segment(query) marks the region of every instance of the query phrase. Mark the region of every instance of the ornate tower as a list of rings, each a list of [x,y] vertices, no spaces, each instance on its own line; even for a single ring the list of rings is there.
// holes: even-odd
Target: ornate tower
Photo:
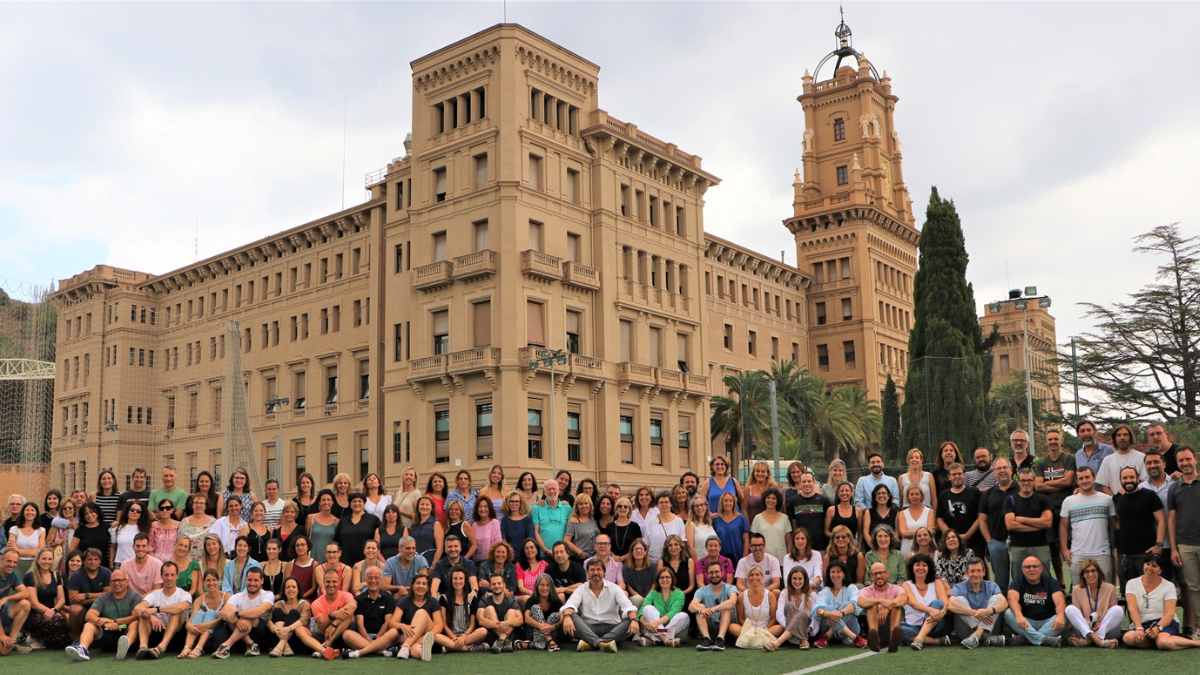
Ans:
[[[853,48],[851,29],[842,20],[835,31],[836,47],[819,62],[813,74],[805,72],[800,102],[804,110],[803,175],[797,170],[794,181],[794,215],[783,222],[796,239],[798,267],[814,275],[809,295],[809,357],[812,369],[832,386],[851,384],[863,387],[871,398],[878,400],[889,375],[903,388],[913,307],[912,294],[919,234],[915,227],[909,195],[903,180],[901,146],[892,118],[897,99],[886,71],[882,77],[864,54]],[[834,65],[827,79],[822,79],[822,68],[832,60]]]

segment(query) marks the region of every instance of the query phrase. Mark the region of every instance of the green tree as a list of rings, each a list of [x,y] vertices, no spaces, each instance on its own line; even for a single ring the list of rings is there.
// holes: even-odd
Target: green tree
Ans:
[[[882,399],[882,418],[881,451],[889,461],[895,462],[900,458],[901,448],[901,422],[897,390],[893,378],[889,375],[887,379]]]
[[[902,411],[904,447],[933,448],[943,440],[953,440],[962,448],[972,448],[986,443],[988,432],[985,411],[986,394],[989,382],[985,369],[990,343],[983,340],[977,318],[973,287],[966,279],[968,256],[961,224],[953,202],[940,198],[935,186],[931,193],[919,247],[919,266],[914,285],[915,306],[914,322],[909,341],[910,355],[905,398]]]
[[[711,437],[715,439],[724,434],[727,446],[735,456],[731,462],[736,471],[739,461],[750,457],[755,447],[755,439],[765,429],[769,434],[769,396],[766,373],[762,371],[743,371],[736,374],[724,376],[723,382],[728,392],[727,396],[713,396],[710,424]]]

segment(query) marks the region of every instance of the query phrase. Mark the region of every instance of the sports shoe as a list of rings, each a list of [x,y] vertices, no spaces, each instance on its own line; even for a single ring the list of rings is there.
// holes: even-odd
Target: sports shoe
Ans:
[[[512,653],[514,650],[514,644],[511,638],[506,638],[501,641],[501,651],[505,653]]]
[[[473,653],[485,652],[490,649],[490,645],[485,642],[481,642],[470,646],[469,651]]]
[[[869,646],[869,641],[865,639],[860,635],[859,635],[854,638],[852,643],[854,647],[860,649],[865,648]]]
[[[1016,647],[1026,646],[1030,646],[1031,644],[1028,639],[1021,635],[1013,635],[1009,642],[1010,645]]]
[[[588,651],[592,649],[591,645],[586,642],[587,641],[580,639],[577,645],[577,652],[584,652]]]
[[[406,660],[410,658],[410,649],[406,644],[400,647],[397,653],[396,658],[403,660]]]
[[[709,651],[712,649],[713,641],[709,638],[703,638],[696,646],[697,651]]]
[[[823,649],[828,647],[828,639],[823,636],[814,640],[813,646],[818,649]]]
[[[422,636],[421,643],[421,660],[428,663],[432,658],[435,639],[434,633],[428,631]]]
[[[341,651],[341,659],[357,659],[360,655],[358,651],[344,648]]]
[[[710,649],[713,651],[725,651],[726,647],[725,642],[725,638],[722,636],[718,636],[718,638],[713,641]]]
[[[921,651],[924,647],[923,641],[918,640],[914,640],[910,645],[911,649],[915,651]]]
[[[980,635],[976,633],[972,633],[971,635],[961,641],[962,646],[967,649],[974,649],[978,647],[980,643]]]
[[[380,652],[383,657],[388,658],[394,658],[396,653],[396,648],[392,647],[388,647]]]
[[[953,641],[951,636],[948,635],[941,638],[939,645],[946,646],[948,647],[953,645]]]
[[[322,658],[325,660],[333,660],[337,659],[340,654],[339,650],[336,649],[331,646],[325,646],[322,651]]]
[[[987,642],[987,646],[992,647],[1005,647],[1007,643],[1005,636],[999,635],[988,636]]]
[[[135,653],[134,660],[148,660],[152,658],[148,647],[142,647]]]
[[[65,652],[70,656],[72,660],[84,662],[90,660],[90,656],[87,649],[78,643],[75,643],[65,648]]]
[[[651,644],[651,640],[643,635],[637,635],[632,638],[632,641],[640,647],[649,647]]]
[[[1062,646],[1062,640],[1061,636],[1055,635],[1044,637],[1042,642],[1042,646],[1045,646],[1055,648]]]
[[[898,626],[893,628],[889,636],[888,653],[896,653],[902,640],[902,635]]]
[[[614,654],[618,653],[618,649],[617,644],[615,640],[609,640],[607,641],[603,641],[599,643],[600,649]]]
[[[118,640],[116,649],[115,660],[123,660],[127,657],[130,646],[130,642],[127,635],[121,635]]]
[[[252,642],[245,652],[245,656],[252,657],[258,656],[262,653],[258,644]]]
[[[494,641],[491,648],[491,652],[494,654],[498,654],[502,653],[503,649],[503,643],[505,639],[501,638]]]

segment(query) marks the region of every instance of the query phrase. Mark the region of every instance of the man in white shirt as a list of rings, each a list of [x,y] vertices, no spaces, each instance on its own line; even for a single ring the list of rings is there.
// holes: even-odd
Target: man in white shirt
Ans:
[[[157,659],[166,651],[173,637],[183,625],[192,600],[190,593],[176,586],[178,569],[173,561],[162,562],[161,573],[162,586],[146,595],[134,609],[133,614],[138,623],[137,639],[141,641],[141,647],[136,653],[135,659]],[[162,636],[157,646],[150,646],[156,633]]]
[[[588,561],[587,570],[588,584],[579,586],[562,606],[563,630],[568,636],[580,638],[576,650],[581,652],[596,649],[617,653],[617,643],[639,632],[640,628],[636,620],[637,610],[627,595],[620,587],[604,579],[604,565],[595,559]]]
[[[269,613],[275,600],[273,593],[262,589],[263,576],[261,568],[253,568],[247,572],[245,590],[235,594],[228,599],[220,613],[221,618],[226,622],[231,633],[230,637],[218,647],[214,655],[218,659],[228,658],[232,647],[239,642],[245,642],[247,656],[256,656],[260,654],[259,643],[270,635],[268,627]]]
[[[782,572],[779,560],[765,550],[765,537],[760,533],[751,533],[749,539],[750,553],[745,556],[738,561],[735,572],[736,587],[739,592],[745,592],[747,584],[746,580],[751,568],[755,566],[761,567],[764,573],[764,582],[768,590],[780,590]]]
[[[1121,493],[1120,471],[1127,467],[1134,467],[1137,471],[1139,481],[1144,480],[1146,475],[1143,453],[1133,448],[1134,436],[1130,427],[1126,425],[1117,425],[1112,434],[1115,451],[1104,458],[1096,475],[1097,489],[1111,495]]]
[[[1077,468],[1076,473],[1078,492],[1067,497],[1061,505],[1059,543],[1062,559],[1070,565],[1072,579],[1080,579],[1083,565],[1089,560],[1095,561],[1100,567],[1106,579],[1114,579],[1111,552],[1110,528],[1112,519],[1116,513],[1111,496],[1096,490],[1092,468],[1086,464]]]
[[[272,530],[278,528],[278,526],[283,508],[287,502],[279,497],[279,484],[277,480],[273,479],[268,479],[265,484],[265,497],[264,501],[265,511],[265,524]]]

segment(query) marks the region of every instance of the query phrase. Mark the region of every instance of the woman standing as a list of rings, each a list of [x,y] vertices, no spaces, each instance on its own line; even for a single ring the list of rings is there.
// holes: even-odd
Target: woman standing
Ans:
[[[100,512],[102,524],[106,527],[111,527],[116,520],[119,504],[120,493],[116,490],[116,478],[114,472],[108,469],[104,469],[99,474],[97,480],[97,490],[93,500]]]
[[[897,522],[901,544],[901,553],[906,559],[912,555],[914,538],[917,530],[923,528],[929,528],[933,519],[933,510],[922,502],[922,490],[917,484],[910,484],[907,489],[906,501],[907,505],[900,513]]]
[[[306,535],[298,535],[293,542],[294,557],[288,567],[287,577],[297,582],[301,599],[310,599],[316,595],[317,587],[314,582],[316,563],[311,554],[311,542]]]
[[[744,649],[764,649],[774,645],[775,640],[783,631],[783,627],[776,624],[774,620],[776,612],[776,594],[765,587],[765,573],[761,567],[754,565],[749,571],[747,577],[747,590],[741,594],[737,606],[737,621],[729,626],[730,633],[737,638],[735,646]]]
[[[594,540],[599,531],[598,527],[592,516],[592,504],[591,499],[584,495],[576,496],[573,510],[565,530],[563,541],[574,558],[583,561],[595,554]]]
[[[843,571],[846,577],[845,582],[851,584],[856,584],[861,582],[865,574],[865,562],[857,547],[857,538],[853,537],[849,529],[840,525],[834,527],[830,540],[830,544],[825,556],[826,567],[823,579],[825,585],[829,584],[829,568],[835,561],[843,566]]]
[[[69,545],[69,550],[86,550],[90,548],[94,548],[101,552],[101,566],[110,567],[110,547],[111,541],[109,529],[102,523],[100,511],[94,503],[86,503],[79,509],[79,518],[80,522]]]
[[[215,519],[221,514],[218,510],[220,500],[220,496],[216,489],[216,483],[212,474],[205,470],[199,472],[195,480],[195,488],[194,492],[205,495],[206,501],[201,509],[190,503],[185,505],[185,512],[190,513],[202,512]]]
[[[395,496],[393,503],[399,508],[402,526],[406,528],[411,526],[415,519],[416,503],[423,493],[418,486],[418,475],[415,469],[407,466],[402,473],[402,484]]]
[[[671,492],[663,491],[657,495],[657,517],[647,523],[647,527],[643,528],[643,538],[647,541],[651,564],[655,565],[662,559],[664,547],[667,539],[671,536],[676,536],[681,539],[686,536],[686,522],[682,518],[675,514],[671,500]]]
[[[240,519],[244,522],[248,522],[250,518],[251,505],[257,500],[249,486],[249,476],[245,470],[240,468],[233,471],[226,488],[222,493],[217,507],[219,512],[228,514],[228,502],[233,498],[237,498],[241,509]]]
[[[658,566],[649,556],[649,547],[643,539],[638,539],[633,542],[630,550],[628,563],[623,565],[621,569],[623,583],[630,600],[636,606],[640,605],[653,586]]]
[[[942,441],[939,447],[935,470],[933,472],[935,492],[938,496],[951,487],[948,468],[952,463],[962,463],[962,457],[958,447],[954,441]]]
[[[525,502],[527,509],[531,511],[538,502],[536,479],[531,472],[526,471],[519,475],[516,485],[516,489],[520,494]]]
[[[243,509],[238,496],[232,495],[223,502],[227,515],[216,520],[210,528],[209,532],[218,536],[227,557],[232,557],[237,538],[245,535],[248,530],[248,525],[242,518]]]
[[[280,559],[281,549],[281,543],[278,539],[272,538],[267,540],[265,548],[265,559],[260,563],[263,577],[262,589],[269,591],[276,597],[282,597],[284,581],[287,577],[287,564]]]
[[[605,531],[611,524],[615,518],[615,503],[613,499],[607,495],[600,495],[594,498],[597,525],[600,531]]]
[[[631,519],[632,505],[627,497],[622,496],[615,501],[616,516],[605,532],[610,538],[612,546],[612,554],[623,562],[627,562],[630,549],[634,541],[639,539],[644,535],[638,524]]]
[[[713,520],[713,525],[721,542],[721,554],[733,561],[739,561],[749,549],[749,525],[744,516],[736,511],[736,496],[732,493],[727,492],[721,495],[717,515]]]
[[[411,537],[415,540],[417,553],[421,555],[432,567],[441,559],[444,531],[442,523],[435,518],[433,500],[428,495],[424,495],[417,502],[417,515],[418,523],[407,530],[406,535]]]
[[[918,527],[915,532],[911,551],[911,555],[923,554],[929,556],[932,561],[937,556],[937,547],[933,531],[927,527]]]
[[[783,560],[789,550],[788,535],[791,531],[791,521],[783,511],[783,495],[776,487],[770,487],[764,494],[762,500],[764,509],[752,520],[751,531],[760,533],[765,537],[766,551],[778,560]]]
[[[210,534],[205,537],[202,547],[202,556],[199,562],[202,569],[206,571],[210,570],[215,571],[219,589],[223,581],[223,576],[226,564],[228,560],[224,552],[223,546],[219,538],[214,534]]]
[[[769,465],[764,461],[758,461],[752,467],[749,480],[743,491],[743,497],[744,513],[748,522],[753,523],[758,514],[762,512],[764,506],[763,502],[766,492],[774,487],[775,483],[772,477]]]
[[[817,626],[811,621],[814,605],[814,596],[809,583],[809,578],[803,566],[796,566],[785,574],[786,582],[776,601],[776,623],[784,629],[772,643],[766,646],[767,651],[774,651],[790,642],[803,650],[809,649],[810,629]]]
[[[674,587],[682,590],[685,596],[689,595],[696,589],[693,565],[688,548],[683,540],[677,536],[671,534],[665,543],[663,556],[659,564],[659,569],[669,570],[674,575]]]
[[[303,472],[297,480],[297,494],[292,500],[297,506],[297,522],[306,527],[308,516],[318,511],[316,487],[315,478],[309,473]]]
[[[492,514],[499,513],[502,509],[506,497],[505,496],[503,485],[504,481],[504,473],[503,468],[499,465],[493,465],[489,470],[487,478],[487,485],[478,492],[478,499],[486,499],[492,503]]]
[[[331,509],[331,513],[336,517],[340,519],[349,510],[350,506],[351,480],[349,474],[343,472],[336,475],[332,483],[332,491],[334,498],[334,503]]]
[[[445,511],[445,504],[448,492],[448,484],[445,477],[441,474],[436,472],[431,474],[427,482],[424,496],[429,498],[433,507],[433,513],[436,519],[444,525],[446,520]]]
[[[464,555],[469,558],[479,562],[486,560],[493,546],[502,541],[501,527],[493,509],[493,503],[490,498],[481,496],[475,503],[470,526],[470,547]]]
[[[708,509],[707,501],[701,496],[697,495],[691,498],[690,503],[689,517],[687,521],[685,541],[690,543],[692,548],[691,557],[697,559],[704,557],[706,553],[706,542],[711,537],[718,535],[712,523],[712,516]]]
[[[462,542],[462,549],[464,553],[471,548],[471,528],[466,519],[466,514],[463,501],[446,499],[446,518],[444,538],[453,535],[459,538]]]
[[[589,478],[585,478],[578,483],[576,494],[579,495],[586,495],[593,500],[594,504],[597,500],[597,496],[599,492],[596,482]]]
[[[502,510],[504,517],[501,523],[501,532],[503,540],[511,546],[517,546],[526,540],[534,538],[534,530],[528,504],[518,491],[514,490],[509,493]]]
[[[637,523],[643,532],[646,530],[646,524],[656,519],[658,514],[658,509],[656,505],[653,491],[649,487],[643,486],[636,490],[633,500],[633,507],[630,517],[633,522]]]
[[[340,519],[332,513],[335,503],[333,491],[323,488],[318,494],[317,502],[318,510],[308,518],[307,529],[311,547],[311,554],[319,563],[324,562],[326,546],[333,541]]]
[[[864,511],[853,503],[853,485],[844,481],[835,486],[835,499],[831,501],[834,504],[827,509],[825,520],[825,533],[827,540],[831,538],[833,529],[840,525],[846,527],[857,540],[862,520]]]
[[[198,492],[190,497],[190,503],[193,507],[185,517],[180,521],[178,538],[189,541],[192,559],[199,560],[202,554],[203,542],[205,537],[215,520],[207,511],[207,504],[208,496],[204,493]]]
[[[23,582],[28,592],[26,598],[31,605],[25,629],[31,638],[46,649],[62,649],[71,643],[64,586],[59,575],[54,571],[54,551],[48,548],[43,548],[37,553],[33,567],[24,576]]]
[[[364,511],[382,521],[383,511],[392,503],[392,497],[384,493],[382,481],[377,473],[371,472],[364,478],[362,492],[365,497]]]
[[[865,545],[869,548],[872,541],[874,529],[885,524],[895,531],[896,525],[897,511],[892,502],[893,496],[890,489],[883,483],[874,488],[871,494],[871,506],[863,513],[863,522],[859,530]]]
[[[279,526],[269,535],[280,542],[280,559],[285,562],[291,562],[294,558],[294,539],[304,533],[304,529],[298,521],[299,507],[293,500],[285,504],[280,514]]]
[[[116,520],[110,531],[110,559],[113,563],[113,569],[120,566],[124,561],[134,558],[133,542],[137,534],[148,532],[147,517],[141,503],[130,499],[126,504],[124,509],[119,512]]]
[[[155,507],[154,519],[149,530],[149,540],[151,547],[151,554],[161,561],[170,559],[174,553],[175,543],[179,536],[180,528],[180,522],[174,519],[175,507],[172,501],[168,499],[162,499]]]
[[[740,505],[742,501],[742,493],[735,478],[730,475],[730,468],[727,460],[722,456],[713,456],[709,463],[710,475],[700,487],[697,492],[705,497],[708,502],[710,512],[719,513],[721,509],[720,500],[724,494],[733,494],[735,499],[734,511],[740,511]]]
[[[790,540],[791,546],[788,554],[782,561],[782,573],[786,578],[794,567],[800,567],[804,569],[806,582],[810,588],[818,588],[822,585],[824,561],[821,552],[812,550],[808,533],[804,528],[799,528],[791,532]]]
[[[839,485],[847,481],[846,466],[843,460],[836,458],[829,463],[827,471],[827,478],[821,489],[823,494],[829,503],[834,504],[838,502],[836,491]]]
[[[404,527],[401,522],[401,513],[399,507],[393,503],[384,510],[380,526],[375,537],[379,545],[381,556],[385,559],[395,556],[398,552],[399,542],[404,533]]]
[[[898,486],[902,501],[901,507],[907,506],[910,502],[909,488],[915,486],[921,491],[921,500],[925,507],[936,511],[937,496],[936,485],[933,475],[923,469],[923,454],[920,449],[912,448],[907,452],[907,459],[908,471],[898,476]]]
[[[865,561],[868,569],[877,562],[883,564],[887,569],[890,584],[898,584],[903,580],[905,560],[902,555],[895,551],[893,547],[895,540],[894,530],[889,526],[880,524],[875,530],[872,536],[873,546],[866,554]]]
[[[454,489],[450,491],[446,498],[445,506],[448,511],[450,504],[457,502],[461,504],[464,517],[472,512],[478,493],[472,486],[471,473],[465,470],[461,470],[456,473]]]
[[[361,493],[354,493],[350,495],[349,508],[337,525],[332,539],[338,543],[342,551],[342,560],[351,567],[363,559],[364,555],[364,546],[369,541],[375,542],[379,525],[379,518],[365,511],[366,497]]]
[[[660,644],[671,647],[678,647],[682,638],[686,635],[690,621],[688,613],[684,610],[685,592],[676,586],[676,576],[668,569],[664,567],[657,572],[653,588],[648,592],[640,605],[638,617],[643,632],[633,639],[641,646]]]

